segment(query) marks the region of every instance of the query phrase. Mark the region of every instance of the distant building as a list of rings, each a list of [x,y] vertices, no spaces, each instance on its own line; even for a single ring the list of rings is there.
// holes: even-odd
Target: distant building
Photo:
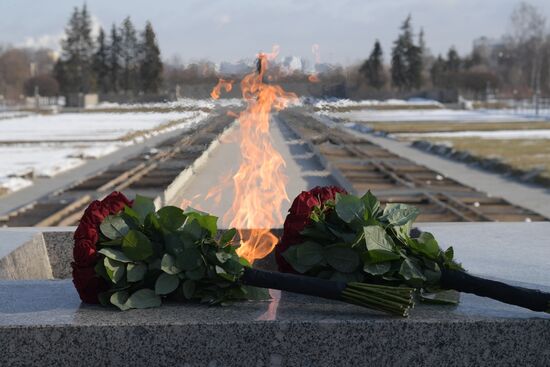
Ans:
[[[282,68],[289,73],[292,73],[296,71],[302,71],[303,69],[303,65],[302,61],[299,57],[293,56],[286,56],[281,63]]]
[[[219,66],[219,73],[223,76],[238,75],[242,75],[250,72],[254,67],[254,60],[242,60],[234,63],[228,62],[221,62]]]

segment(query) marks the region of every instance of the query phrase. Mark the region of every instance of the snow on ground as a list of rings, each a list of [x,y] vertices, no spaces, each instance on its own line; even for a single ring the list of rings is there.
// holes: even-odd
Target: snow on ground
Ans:
[[[31,115],[31,113],[22,111],[14,111],[4,110],[0,110],[0,120],[2,119],[6,119],[20,117]]]
[[[405,107],[410,106],[424,106],[431,107],[435,106],[439,107],[443,107],[443,105],[437,101],[428,99],[415,98],[408,100],[390,99],[382,101],[376,100],[365,100],[355,101],[347,99],[330,99],[316,100],[311,103],[319,109],[325,109],[349,107],[358,107],[381,106],[401,106]]]
[[[410,110],[370,110],[366,109],[356,111],[324,113],[336,118],[348,121],[365,122],[390,122],[425,121],[442,122],[446,121],[453,122],[492,122],[523,121],[538,120],[537,116],[527,116],[514,114],[509,111],[503,110],[462,110],[440,109],[424,110],[420,109]]]
[[[57,141],[90,141],[113,140],[119,139],[130,133],[151,129],[174,120],[187,119],[193,120],[207,116],[204,112],[185,111],[181,112],[171,112],[159,113],[155,112],[145,113],[126,113],[122,114],[112,113],[67,113],[52,115],[35,115],[26,117],[0,120],[0,142],[27,142],[34,141],[38,142]],[[182,125],[189,123],[185,121]]]
[[[83,164],[89,159],[94,159],[114,152],[124,146],[138,142],[158,133],[179,129],[187,129],[204,119],[209,114],[199,111],[183,111],[185,112],[147,113],[72,113],[53,115],[36,115],[0,121],[0,187],[12,191],[16,191],[32,184],[32,177],[50,177]],[[174,120],[182,120],[182,122],[165,128],[159,131],[148,132],[134,138],[130,141],[117,140],[133,133],[154,128]]]
[[[76,167],[84,163],[86,159],[95,159],[115,151],[125,145],[132,144],[128,142],[108,143],[87,142],[89,143],[55,143],[0,145],[0,162],[0,187],[8,188],[11,191],[16,191],[13,189],[25,187],[24,183],[34,177],[52,177],[59,173]]]
[[[470,138],[493,139],[550,139],[550,129],[539,129],[534,130],[509,130],[487,131],[469,131],[447,132],[419,133],[413,133],[391,134],[394,136],[401,138],[413,139],[432,138]]]
[[[128,110],[144,108],[148,108],[155,109],[153,108],[170,109],[184,108],[187,109],[195,109],[206,108],[211,109],[217,106],[227,107],[228,106],[239,106],[243,104],[243,100],[236,98],[222,98],[218,100],[208,99],[181,98],[176,101],[153,103],[129,104],[122,104],[106,102],[101,103],[95,106],[88,107],[87,109],[93,110],[94,109],[101,109],[110,108],[124,110]]]

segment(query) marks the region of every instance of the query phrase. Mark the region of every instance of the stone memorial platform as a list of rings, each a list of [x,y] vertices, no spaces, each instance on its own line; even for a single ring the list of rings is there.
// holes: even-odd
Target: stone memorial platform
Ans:
[[[81,304],[70,279],[71,228],[41,230],[33,229],[0,229],[0,366],[144,366],[365,366],[541,366],[550,365],[550,315],[530,311],[464,293],[458,306],[418,305],[407,319],[396,318],[351,305],[271,290],[273,300],[263,302],[244,302],[225,307],[210,307],[193,304],[167,304],[158,309],[121,311]],[[446,223],[418,225],[421,229],[433,232],[443,246],[453,245],[457,259],[472,273],[550,292],[550,223]]]

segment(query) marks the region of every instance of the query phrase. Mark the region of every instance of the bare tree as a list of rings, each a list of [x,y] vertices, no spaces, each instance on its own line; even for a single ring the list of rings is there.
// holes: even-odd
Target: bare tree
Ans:
[[[510,32],[509,39],[511,40],[515,55],[515,60],[520,68],[524,78],[529,81],[528,83],[534,91],[540,90],[541,69],[543,58],[543,46],[546,34],[546,19],[538,8],[527,2],[520,2],[513,11],[510,17]]]

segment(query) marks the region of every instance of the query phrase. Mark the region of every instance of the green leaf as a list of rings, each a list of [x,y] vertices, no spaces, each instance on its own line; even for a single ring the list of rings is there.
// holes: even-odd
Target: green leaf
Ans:
[[[203,215],[203,216],[196,217],[198,222],[201,226],[201,227],[209,231],[209,232],[212,237],[216,236],[217,232],[217,223],[218,217],[210,215]]]
[[[242,286],[243,290],[245,291],[246,297],[249,300],[261,301],[266,300],[270,300],[271,298],[268,289],[251,286]]]
[[[128,299],[125,304],[129,308],[143,309],[146,308],[159,307],[161,304],[161,299],[153,290],[149,289],[140,289],[132,294]]]
[[[232,229],[229,229],[223,233],[220,239],[220,244],[223,245],[224,245],[232,241],[235,236],[237,232],[238,231],[234,228],[230,228]]]
[[[296,251],[297,260],[303,265],[308,266],[312,266],[316,265],[323,260],[323,247],[317,243],[308,241],[303,243],[296,246],[297,252]]]
[[[110,246],[114,247],[121,246],[122,244],[122,238],[118,238],[120,239],[105,241],[101,241],[100,244],[102,246]]]
[[[124,311],[129,309],[130,307],[126,305],[126,303],[129,297],[129,293],[126,291],[118,291],[120,292],[116,292],[111,295],[109,300],[111,304],[117,307],[121,310]]]
[[[111,248],[103,248],[98,251],[98,253],[105,255],[108,259],[109,258],[120,262],[129,263],[133,261],[125,255],[122,251]]]
[[[366,253],[366,257],[365,262],[371,264],[379,263],[384,262],[396,260],[398,260],[402,257],[400,255],[393,252],[388,251],[384,250],[380,250],[374,249],[376,250],[371,250],[367,252]]]
[[[235,255],[235,258],[231,258],[221,265],[228,273],[236,275],[240,275],[243,269],[243,264],[241,264],[241,262],[237,260]]]
[[[366,209],[364,219],[366,220],[370,218],[375,218],[380,208],[380,203],[378,199],[372,194],[370,190],[361,197],[361,201],[362,201]]]
[[[400,226],[412,223],[421,212],[415,207],[410,205],[397,203],[387,203],[384,209],[383,216],[384,220],[385,219],[391,224],[395,226]]]
[[[197,248],[191,247],[193,248],[184,249],[180,256],[177,257],[176,263],[178,267],[184,270],[192,270],[197,268],[202,265],[202,261],[201,254]]]
[[[444,252],[444,256],[447,263],[451,263],[453,261],[454,255],[454,250],[452,246],[451,246]]]
[[[127,264],[127,272],[126,270],[127,277],[127,281],[130,282],[136,282],[141,281],[144,277],[147,271],[147,265],[142,263],[136,264],[131,263]]]
[[[307,266],[302,264],[298,261],[297,252],[297,246],[291,246],[284,251],[282,255],[285,259],[292,267],[295,270],[300,273],[305,273],[313,267],[311,266]]]
[[[205,275],[205,267],[201,266],[197,268],[192,270],[186,271],[185,274],[186,277],[191,280],[201,280]]]
[[[216,265],[215,268],[216,274],[221,277],[229,281],[234,282],[236,279],[235,275],[229,274],[225,269],[220,266]]]
[[[358,197],[351,195],[341,195],[337,201],[335,208],[336,212],[340,219],[347,223],[351,223],[354,219],[358,219],[362,221],[364,217],[365,209],[364,203]]]
[[[402,263],[400,268],[399,273],[405,280],[410,281],[422,281],[426,280],[426,279],[421,270],[419,266],[414,262],[411,259],[407,258]]]
[[[379,262],[381,263],[366,264],[364,265],[363,270],[367,273],[373,275],[381,275],[387,273],[391,268],[391,263],[387,262]]]
[[[180,273],[183,269],[178,268],[176,264],[176,258],[173,256],[167,253],[165,253],[162,258],[161,263],[161,270],[166,273],[169,274],[176,274]]]
[[[170,293],[174,291],[178,287],[180,280],[178,276],[172,274],[162,273],[157,279],[155,285],[155,293],[159,295],[165,295]]]
[[[225,252],[220,251],[215,253],[215,256],[218,261],[223,264],[224,263],[232,257],[232,254]]]
[[[161,227],[166,229],[170,231],[174,231],[178,229],[182,226],[186,219],[186,217],[181,209],[177,207],[173,206],[166,206],[157,211],[157,216],[158,216]]]
[[[323,222],[317,222],[312,225],[306,227],[299,233],[304,237],[308,237],[314,240],[319,241],[328,242],[333,241],[335,237],[328,229]]]
[[[183,251],[185,246],[181,233],[166,233],[163,235],[165,247],[166,252],[172,255],[176,256],[180,255]]]
[[[183,283],[182,288],[184,296],[187,299],[192,299],[193,296],[195,292],[196,286],[196,285],[195,281],[191,280],[185,280]]]
[[[428,232],[422,232],[420,236],[418,237],[417,241],[420,245],[417,249],[422,253],[426,255],[432,259],[437,259],[440,252],[439,246],[436,240],[432,234]]]
[[[193,241],[199,240],[202,236],[202,227],[197,220],[190,216],[188,216],[184,223],[183,227],[182,227],[181,231],[188,235]]]
[[[151,242],[147,236],[141,232],[136,230],[130,230],[123,240],[122,247],[124,253],[131,259],[135,261],[144,260],[151,256],[153,253],[153,248]]]
[[[329,265],[333,267],[336,270],[344,273],[348,273],[352,272],[358,268],[360,262],[359,255],[355,251],[344,245],[340,245],[338,244],[336,245],[329,246],[324,249],[325,258]]]
[[[376,250],[383,250],[389,252],[394,252],[395,246],[391,238],[387,234],[385,230],[382,227],[373,225],[375,226],[370,226],[364,227],[364,232],[365,236],[366,246],[369,251]]]
[[[103,234],[108,238],[112,240],[116,240],[117,239],[125,236],[130,230],[129,226],[127,224],[120,216],[116,215],[109,215],[104,219],[100,225],[100,229]]]
[[[132,209],[136,212],[139,218],[140,222],[144,223],[146,218],[148,214],[155,212],[155,207],[153,199],[137,194],[132,205]]]
[[[116,284],[117,283],[121,280],[124,274],[125,270],[125,268],[124,263],[116,261],[110,258],[106,257],[104,259],[104,263],[105,269],[109,278],[110,278],[112,282]]]

